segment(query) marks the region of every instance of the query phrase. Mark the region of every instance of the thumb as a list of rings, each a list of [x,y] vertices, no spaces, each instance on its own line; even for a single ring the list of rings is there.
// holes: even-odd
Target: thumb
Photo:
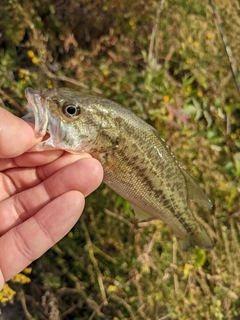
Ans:
[[[29,124],[2,108],[0,108],[0,158],[11,158],[20,155],[28,150],[38,142],[42,140],[42,137],[38,137],[36,136],[33,128]]]

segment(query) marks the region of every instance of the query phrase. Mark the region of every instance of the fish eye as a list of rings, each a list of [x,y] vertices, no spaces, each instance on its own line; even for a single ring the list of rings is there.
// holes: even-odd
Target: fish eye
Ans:
[[[81,111],[80,106],[72,104],[73,103],[65,103],[63,106],[62,110],[63,110],[64,115],[70,118],[74,118],[78,117]]]

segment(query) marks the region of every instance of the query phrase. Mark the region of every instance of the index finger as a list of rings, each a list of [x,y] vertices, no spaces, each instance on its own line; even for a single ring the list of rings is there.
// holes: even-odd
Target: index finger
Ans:
[[[36,136],[33,128],[29,124],[2,108],[0,108],[0,158],[10,158],[15,157],[27,151],[38,142],[42,140],[42,137]]]

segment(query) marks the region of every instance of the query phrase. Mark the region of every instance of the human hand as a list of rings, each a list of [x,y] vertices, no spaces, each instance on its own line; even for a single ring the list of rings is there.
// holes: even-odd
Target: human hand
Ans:
[[[84,208],[84,198],[97,188],[102,181],[103,173],[100,163],[87,154],[77,155],[68,154],[62,151],[52,151],[24,153],[42,139],[35,136],[33,128],[28,124],[0,107],[0,253],[0,291],[5,282],[23,269],[33,261],[39,257],[64,236],[78,220]]]

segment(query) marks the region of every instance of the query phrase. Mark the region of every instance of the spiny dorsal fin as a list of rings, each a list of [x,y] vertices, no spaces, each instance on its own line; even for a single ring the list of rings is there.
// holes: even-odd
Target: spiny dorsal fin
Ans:
[[[187,186],[189,200],[191,200],[197,203],[201,206],[202,206],[206,207],[210,209],[212,208],[212,204],[210,200],[209,200],[207,196],[201,188],[197,183],[194,178],[192,178],[182,167],[181,169],[185,177]]]

